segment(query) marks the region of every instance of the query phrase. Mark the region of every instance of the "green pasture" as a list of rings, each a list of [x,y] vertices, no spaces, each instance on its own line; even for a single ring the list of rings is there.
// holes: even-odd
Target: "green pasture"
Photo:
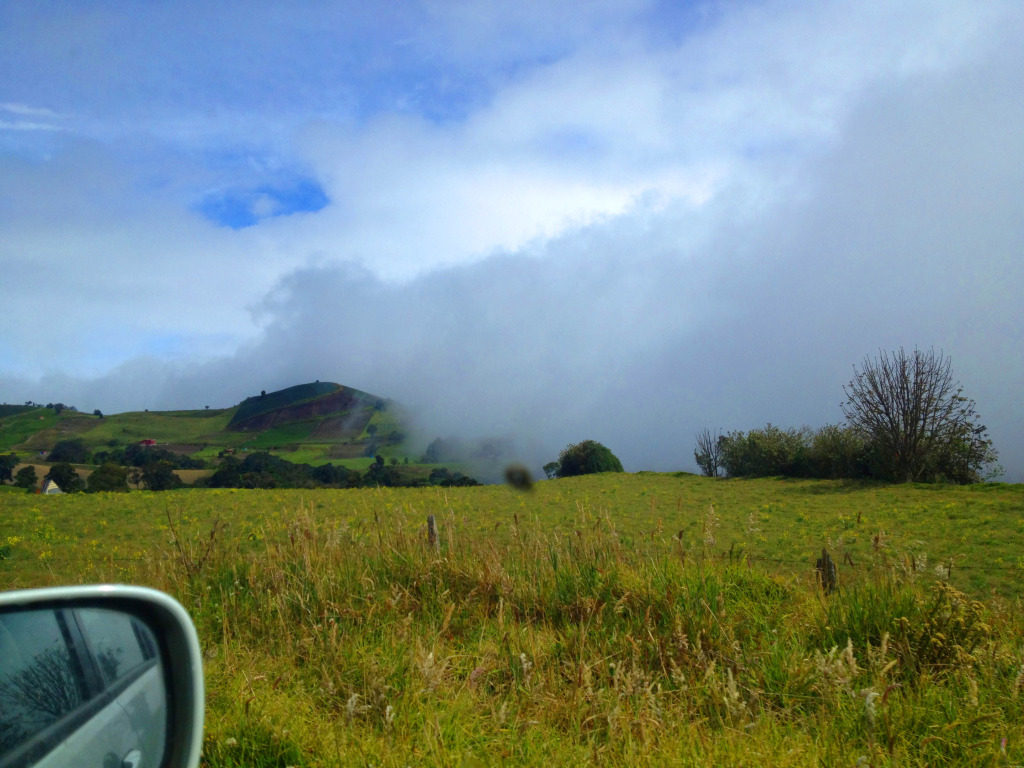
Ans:
[[[0,535],[21,537],[6,566],[9,573],[72,575],[47,563],[40,569],[40,557],[72,557],[81,545],[109,536],[123,547],[134,540],[144,547],[159,547],[164,536],[167,510],[180,512],[197,528],[209,527],[216,519],[226,523],[229,538],[262,526],[272,529],[285,523],[295,510],[308,507],[317,518],[358,526],[379,518],[406,531],[422,524],[427,514],[446,515],[453,536],[505,541],[515,521],[548,537],[572,537],[597,524],[609,526],[624,545],[653,547],[657,551],[692,558],[717,558],[783,574],[808,575],[822,548],[827,548],[843,573],[868,570],[885,561],[932,578],[946,574],[957,587],[979,596],[994,594],[1009,598],[1020,595],[1024,563],[1024,485],[993,484],[962,486],[856,484],[843,481],[710,479],[687,474],[636,473],[589,476],[536,483],[534,492],[522,495],[505,486],[447,489],[190,490],[48,497],[12,493],[4,496]],[[61,533],[58,539],[27,536],[23,533],[45,523]],[[337,461],[363,471],[372,459]]]
[[[37,408],[28,411],[0,418],[0,452],[6,452],[23,443],[32,436],[41,431],[49,431],[55,428],[59,418],[51,409]]]
[[[194,617],[203,649],[207,694],[204,767],[463,766],[1011,766],[1024,764],[1024,615],[1021,594],[1024,486],[961,487],[860,485],[830,481],[714,480],[685,474],[604,474],[538,483],[530,494],[504,487],[325,490],[192,490],[42,497],[3,489],[0,493],[0,583],[5,588],[110,581],[151,585],[176,595]],[[827,546],[839,568],[839,590],[827,595],[817,585],[812,562]],[[436,547],[426,537],[426,516],[434,515],[440,529]]]
[[[251,451],[264,450],[287,445],[291,443],[299,443],[308,440],[319,422],[319,419],[297,422],[293,422],[256,433],[230,433],[230,437],[238,436],[231,444],[238,447],[243,447]]]
[[[102,419],[96,419],[97,424],[82,439],[90,446],[99,446],[112,439],[127,443],[137,442],[144,439],[157,439],[162,443],[192,443],[213,442],[226,427],[233,413],[233,409],[223,409],[215,411],[133,412],[108,416]]]
[[[8,450],[16,446],[31,450],[49,449],[60,440],[78,438],[93,451],[105,447],[113,441],[123,445],[146,439],[158,439],[163,443],[177,443],[194,444],[220,440],[234,409],[202,411],[154,412],[131,412],[101,417],[89,414],[65,411],[58,415],[51,410],[41,408],[19,415],[0,419],[0,450]]]

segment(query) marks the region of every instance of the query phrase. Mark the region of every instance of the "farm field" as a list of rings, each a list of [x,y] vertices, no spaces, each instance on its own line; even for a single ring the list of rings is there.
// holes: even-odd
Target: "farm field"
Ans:
[[[881,486],[828,481],[718,480],[686,475],[641,473],[591,476],[538,483],[530,494],[503,487],[278,491],[192,490],[41,497],[3,489],[0,493],[0,583],[5,589],[104,580],[152,585],[176,595],[195,617],[206,656],[208,703],[204,764],[212,766],[361,765],[1024,765],[1024,619],[1022,613],[1024,486]],[[825,546],[838,565],[840,590],[825,596],[815,583],[813,563]],[[440,523],[439,548],[428,546],[423,529],[428,513]]]

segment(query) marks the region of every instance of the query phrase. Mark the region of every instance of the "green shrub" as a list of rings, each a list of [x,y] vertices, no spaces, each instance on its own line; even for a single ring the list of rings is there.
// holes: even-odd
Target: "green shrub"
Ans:
[[[593,440],[587,440],[576,444],[571,444],[562,451],[559,457],[559,466],[555,476],[559,478],[606,472],[624,472],[623,467],[619,459],[605,446]]]
[[[839,425],[826,425],[813,434],[810,446],[809,476],[827,479],[852,478],[865,478],[870,476],[868,458],[869,447],[862,437],[855,430]]]
[[[722,465],[728,476],[806,476],[808,472],[810,432],[807,428],[783,430],[769,423],[762,429],[752,430],[748,433],[730,432],[720,440]]]

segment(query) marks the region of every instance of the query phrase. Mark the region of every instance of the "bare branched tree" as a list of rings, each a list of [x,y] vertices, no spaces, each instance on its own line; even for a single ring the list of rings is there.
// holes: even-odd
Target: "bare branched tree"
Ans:
[[[962,386],[953,378],[950,358],[933,350],[907,352],[902,349],[894,353],[881,352],[876,360],[865,358],[860,368],[854,367],[854,378],[844,389],[847,400],[842,407],[849,424],[869,441],[879,472],[897,482],[925,481],[941,476],[956,482],[974,482],[980,479],[982,466],[996,459],[985,427],[979,424],[974,401],[964,396]]]
[[[694,452],[695,460],[703,475],[709,477],[718,477],[722,462],[722,454],[721,437],[718,432],[713,433],[706,428],[696,435],[696,447]]]

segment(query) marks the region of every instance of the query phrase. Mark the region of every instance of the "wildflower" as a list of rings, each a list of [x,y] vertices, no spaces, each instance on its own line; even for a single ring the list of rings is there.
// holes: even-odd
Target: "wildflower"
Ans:
[[[229,747],[238,745],[237,744],[237,739],[233,737],[229,737],[229,738],[225,740],[224,744]]]

